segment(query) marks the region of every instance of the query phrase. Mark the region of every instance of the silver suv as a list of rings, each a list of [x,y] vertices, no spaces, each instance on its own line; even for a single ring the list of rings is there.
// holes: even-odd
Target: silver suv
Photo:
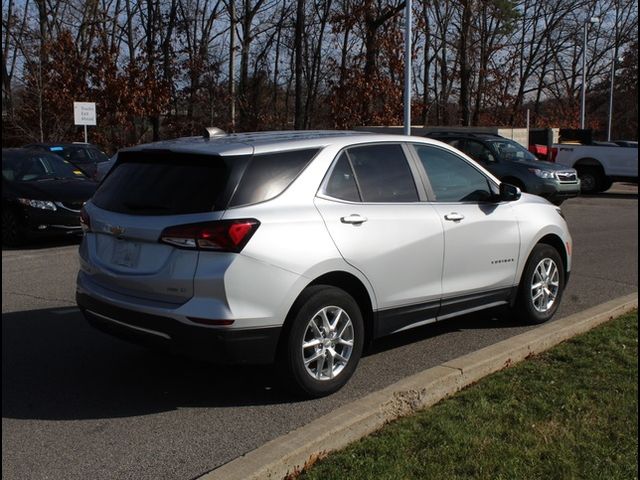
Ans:
[[[231,363],[278,363],[290,386],[306,396],[322,396],[340,389],[354,372],[364,347],[372,339],[469,312],[502,305],[510,306],[521,320],[538,324],[551,318],[558,308],[571,265],[571,238],[559,208],[539,197],[520,193],[516,187],[501,183],[475,162],[444,143],[424,138],[345,132],[306,132],[223,134],[161,142],[120,150],[116,163],[81,214],[85,235],[80,248],[80,270],[77,280],[77,302],[89,322],[103,331],[138,342],[166,345],[188,354]]]

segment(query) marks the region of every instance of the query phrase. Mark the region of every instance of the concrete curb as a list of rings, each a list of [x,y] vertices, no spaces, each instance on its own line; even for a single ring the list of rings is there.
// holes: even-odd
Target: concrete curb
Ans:
[[[638,306],[638,296],[636,292],[547,324],[405,378],[387,387],[341,407],[326,415],[308,424],[271,441],[256,449],[202,476],[199,480],[254,480],[265,479],[280,480],[292,472],[300,471],[304,465],[332,451],[337,450],[377,430],[386,423],[434,404],[486,376],[550,348],[574,336],[587,331]]]

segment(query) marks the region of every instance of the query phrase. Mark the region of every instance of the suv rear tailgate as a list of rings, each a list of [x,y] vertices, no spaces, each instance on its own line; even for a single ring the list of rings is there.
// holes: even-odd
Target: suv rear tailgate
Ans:
[[[175,304],[181,304],[192,298],[194,291],[194,279],[199,257],[199,250],[178,247],[160,242],[161,235],[166,228],[193,223],[215,221],[222,217],[238,172],[246,164],[245,157],[235,158],[157,150],[134,151],[120,152],[114,169],[105,179],[84,209],[90,226],[80,252],[82,273],[99,286],[126,295]]]

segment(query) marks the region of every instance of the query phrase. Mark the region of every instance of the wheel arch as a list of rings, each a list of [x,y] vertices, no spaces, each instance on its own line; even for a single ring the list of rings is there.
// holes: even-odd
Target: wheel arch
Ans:
[[[569,273],[568,266],[568,255],[567,248],[565,244],[561,238],[557,234],[549,233],[544,236],[538,240],[534,246],[540,244],[545,244],[550,246],[554,248],[559,254],[561,258],[563,263],[563,268],[566,279]],[[531,253],[529,251],[529,256]]]
[[[595,158],[589,157],[585,157],[578,160],[574,163],[573,168],[577,169],[581,167],[588,167],[600,169],[604,175],[604,168],[601,162]]]
[[[364,283],[357,276],[345,271],[331,271],[323,274],[317,277],[307,284],[298,295],[287,313],[280,336],[278,343],[278,352],[281,352],[283,343],[286,339],[290,330],[293,319],[292,313],[298,301],[302,298],[309,287],[318,286],[323,285],[338,288],[344,291],[354,298],[360,309],[363,320],[365,335],[364,342],[365,348],[373,340],[374,326],[374,316],[372,299]]]

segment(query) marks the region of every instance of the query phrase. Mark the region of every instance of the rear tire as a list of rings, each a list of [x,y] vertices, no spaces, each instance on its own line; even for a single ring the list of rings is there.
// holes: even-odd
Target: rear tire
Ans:
[[[289,315],[290,327],[285,331],[279,359],[279,367],[287,388],[298,395],[314,398],[325,396],[335,392],[346,384],[355,370],[362,353],[364,336],[363,320],[358,304],[349,294],[338,288],[320,285],[307,288],[294,304]]]
[[[563,261],[557,250],[548,244],[538,244],[533,249],[525,266],[520,282],[515,308],[515,312],[519,320],[528,324],[541,324],[552,318],[559,306],[565,284],[565,277]]]
[[[598,188],[598,193],[604,192],[610,189],[613,184],[613,182],[610,178],[604,177],[601,183]]]

